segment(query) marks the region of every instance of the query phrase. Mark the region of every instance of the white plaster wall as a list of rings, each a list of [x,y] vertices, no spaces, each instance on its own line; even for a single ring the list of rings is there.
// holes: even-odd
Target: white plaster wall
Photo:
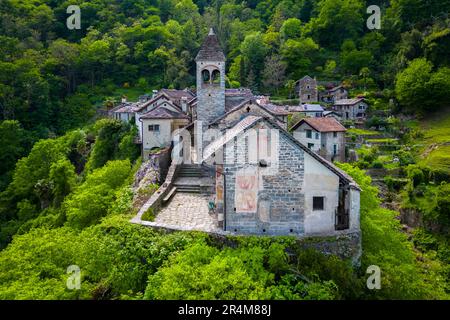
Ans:
[[[131,120],[133,116],[133,114],[131,113],[126,112],[123,112],[119,113],[115,113],[118,115],[117,118],[122,121],[125,122],[127,122]]]
[[[305,235],[313,234],[334,232],[335,216],[335,211],[338,205],[339,177],[307,153],[305,153],[305,175],[303,188],[305,196],[305,203],[304,214],[305,218],[304,223]],[[313,196],[324,196],[324,210],[318,211],[313,211]]]
[[[360,191],[353,188],[351,188],[350,191],[350,224],[349,229],[352,230],[359,230],[360,228]]]
[[[322,134],[318,133],[319,135],[318,139],[315,138],[316,136],[317,131],[316,131],[306,124],[303,124],[297,128],[293,133],[293,137],[307,147],[308,147],[308,143],[312,143],[314,144],[313,148],[311,148],[312,151],[317,152],[320,150],[321,144],[321,135]],[[306,131],[307,129],[312,131],[312,135],[311,138],[307,138],[306,135]]]
[[[137,126],[139,134],[140,141],[143,141],[142,122],[141,124],[140,119],[140,118],[142,114],[137,112],[135,114],[135,125]]]
[[[148,150],[154,147],[165,147],[171,144],[171,120],[153,119],[142,119],[143,145],[144,150]],[[148,125],[154,125],[159,123],[160,129],[159,134],[148,130]]]
[[[328,132],[326,133],[322,133],[322,135],[326,135],[325,144],[326,151],[328,156],[333,156],[334,148],[335,143],[337,145],[337,149],[336,153],[338,156],[340,152],[344,146],[342,145],[343,139],[343,132],[338,132],[336,137],[335,138],[333,132]]]

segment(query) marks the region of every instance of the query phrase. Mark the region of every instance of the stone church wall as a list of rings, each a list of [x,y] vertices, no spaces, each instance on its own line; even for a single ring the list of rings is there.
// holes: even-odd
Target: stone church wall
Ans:
[[[263,168],[258,163],[249,165],[248,161],[244,164],[236,163],[241,158],[248,160],[248,139],[234,143],[233,150],[225,149],[226,192],[226,230],[243,234],[278,235],[304,235],[304,194],[302,189],[304,176],[304,153],[301,149],[297,148],[284,135],[279,135],[278,169],[272,173],[269,167]],[[257,184],[256,203],[256,208],[245,210],[239,210],[239,197],[236,193],[243,192],[235,189],[240,186],[236,183],[241,170],[253,173]],[[236,165],[227,165],[231,161],[235,161]],[[246,183],[251,184],[251,180]],[[231,147],[227,144],[226,148]]]

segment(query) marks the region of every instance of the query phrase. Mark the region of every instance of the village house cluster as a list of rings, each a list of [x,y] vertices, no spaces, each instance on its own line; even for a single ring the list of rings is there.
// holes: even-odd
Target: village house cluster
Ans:
[[[209,201],[218,230],[238,234],[295,235],[299,236],[320,235],[338,235],[344,232],[359,232],[360,188],[351,177],[334,165],[332,161],[345,161],[345,147],[344,136],[346,129],[338,120],[365,118],[367,106],[363,99],[349,99],[347,90],[339,85],[320,92],[316,79],[306,76],[298,81],[299,105],[282,106],[271,103],[268,97],[254,95],[248,88],[232,89],[225,88],[225,69],[226,59],[215,32],[211,29],[196,57],[196,90],[162,89],[150,95],[141,96],[138,102],[124,101],[110,112],[112,117],[125,121],[134,121],[139,129],[138,143],[142,146],[142,155],[145,161],[158,150],[169,148],[172,152],[172,164],[166,179],[158,193],[152,197],[145,210],[152,206],[159,209],[163,206],[170,206],[173,194],[198,193],[209,195]],[[299,113],[301,119],[289,129],[288,118]],[[143,213],[142,209],[136,220],[140,219]]]

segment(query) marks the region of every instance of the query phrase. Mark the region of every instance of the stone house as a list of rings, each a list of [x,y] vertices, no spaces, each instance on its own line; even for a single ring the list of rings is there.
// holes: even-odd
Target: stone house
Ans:
[[[180,110],[177,110],[175,106],[167,102],[162,105],[155,108],[139,117],[141,131],[142,133],[142,139],[141,143],[142,147],[142,153],[143,159],[147,160],[152,150],[156,148],[163,148],[171,146],[174,131],[177,129],[183,128],[189,124],[189,117]]]
[[[292,131],[294,138],[307,147],[320,155],[329,161],[334,161],[345,162],[345,136],[346,128],[341,125],[335,118],[329,117],[323,117],[321,118],[306,118],[302,119],[292,127]]]
[[[116,119],[125,122],[133,122],[135,118],[135,114],[139,108],[139,105],[136,103],[128,102],[124,101],[109,111],[110,116],[114,119]]]
[[[298,92],[300,103],[309,103],[318,102],[318,93],[317,82],[315,78],[311,78],[308,74],[299,80],[298,80],[296,85],[298,89]]]
[[[339,113],[333,110],[327,110],[323,112],[323,117],[331,117],[335,119],[340,122],[342,121],[342,115]]]
[[[323,90],[325,91],[320,91],[319,94],[319,101],[324,103],[331,104],[338,100],[347,99],[348,97],[348,90],[346,89],[341,85],[327,89]]]
[[[367,115],[368,104],[364,100],[364,98],[353,98],[351,99],[346,99],[336,100],[332,106],[332,110],[339,112],[342,116],[342,120],[364,120]]]

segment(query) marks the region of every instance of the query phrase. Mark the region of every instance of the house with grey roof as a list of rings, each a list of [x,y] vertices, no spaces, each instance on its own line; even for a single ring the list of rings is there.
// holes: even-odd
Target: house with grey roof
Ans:
[[[298,94],[300,102],[301,103],[309,103],[318,102],[318,92],[317,81],[315,77],[313,78],[308,75],[306,75],[300,79],[296,82],[296,87]]]
[[[351,99],[346,99],[336,100],[332,106],[332,110],[336,111],[342,114],[342,120],[363,120],[366,118],[367,114],[368,105],[364,98],[353,98]]]
[[[323,106],[319,104],[311,104],[303,103],[297,106],[289,106],[289,111],[292,113],[300,113],[305,116],[308,117],[322,117],[325,110]]]
[[[319,91],[319,101],[323,103],[329,104],[333,104],[335,101],[348,98],[348,90],[341,85],[340,85],[330,88],[325,88],[325,90],[323,90]]]

